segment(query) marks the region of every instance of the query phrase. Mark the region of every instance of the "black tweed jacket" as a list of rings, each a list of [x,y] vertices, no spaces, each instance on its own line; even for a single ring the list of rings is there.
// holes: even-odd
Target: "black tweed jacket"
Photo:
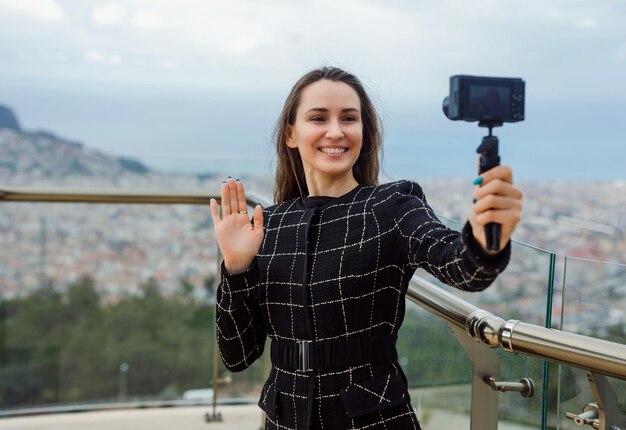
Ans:
[[[257,258],[244,274],[230,275],[223,268],[217,303],[217,332],[221,357],[227,368],[235,372],[244,370],[262,354],[266,337],[281,341],[312,340],[318,341],[397,334],[405,313],[405,292],[416,268],[422,267],[447,284],[463,290],[477,291],[486,288],[505,267],[510,255],[510,244],[495,259],[485,257],[471,235],[471,227],[467,224],[462,233],[448,229],[440,223],[427,203],[419,185],[407,180],[376,186],[359,186],[341,197],[296,199],[264,209],[264,239]],[[405,377],[397,361],[386,361],[349,367],[301,372],[273,367],[261,394],[259,405],[267,414],[266,428],[271,429],[420,429],[419,424],[410,403]]]

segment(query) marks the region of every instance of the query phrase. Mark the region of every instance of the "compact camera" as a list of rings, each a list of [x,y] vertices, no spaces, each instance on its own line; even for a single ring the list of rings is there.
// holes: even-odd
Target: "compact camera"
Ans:
[[[467,75],[456,75],[450,77],[450,94],[444,98],[443,109],[446,116],[452,120],[478,121],[488,123],[518,122],[524,120],[525,86],[525,82],[519,78],[482,77]]]
[[[481,144],[476,151],[480,154],[479,165],[479,175],[500,164],[499,147],[498,137],[492,134],[493,128],[502,126],[504,122],[518,122],[524,120],[525,102],[525,82],[519,78],[483,77],[467,75],[455,75],[450,77],[450,86],[449,95],[443,99],[443,111],[450,120],[479,121],[478,126],[488,128],[489,134],[483,137]],[[498,251],[501,233],[501,224],[490,222],[485,227],[487,249]]]

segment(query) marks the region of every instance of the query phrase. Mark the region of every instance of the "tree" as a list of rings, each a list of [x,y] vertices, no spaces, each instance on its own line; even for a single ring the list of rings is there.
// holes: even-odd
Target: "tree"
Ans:
[[[217,283],[217,277],[215,273],[210,273],[204,280],[203,285],[205,289],[207,298],[210,302],[215,302],[215,295]]]

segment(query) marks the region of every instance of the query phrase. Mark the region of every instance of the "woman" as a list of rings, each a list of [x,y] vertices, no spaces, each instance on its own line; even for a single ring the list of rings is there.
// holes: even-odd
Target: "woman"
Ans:
[[[506,265],[510,255],[510,237],[521,215],[521,193],[512,184],[511,169],[501,166],[480,175],[468,219],[462,234],[448,229],[437,220],[418,184],[404,180],[378,186],[379,154],[382,142],[378,115],[358,78],[342,70],[327,67],[309,72],[297,82],[288,97],[277,125],[276,139],[278,158],[274,196],[277,204],[265,209],[257,205],[250,223],[242,182],[230,178],[221,185],[222,213],[220,218],[216,201],[210,203],[217,239],[224,257],[217,306],[218,341],[223,362],[230,371],[243,371],[262,354],[267,334],[272,338],[271,357],[273,366],[258,403],[267,414],[266,429],[358,429],[420,429],[410,402],[406,379],[397,361],[395,342],[405,311],[405,292],[416,267],[422,267],[449,285],[474,292],[486,288]],[[500,253],[486,251],[484,226],[491,221],[502,224]]]

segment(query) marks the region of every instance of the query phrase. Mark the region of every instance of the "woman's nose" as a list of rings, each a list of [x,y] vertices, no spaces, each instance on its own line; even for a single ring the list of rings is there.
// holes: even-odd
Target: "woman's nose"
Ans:
[[[337,140],[343,138],[343,132],[340,125],[337,121],[330,121],[328,124],[328,129],[326,133],[326,138],[333,140]]]

